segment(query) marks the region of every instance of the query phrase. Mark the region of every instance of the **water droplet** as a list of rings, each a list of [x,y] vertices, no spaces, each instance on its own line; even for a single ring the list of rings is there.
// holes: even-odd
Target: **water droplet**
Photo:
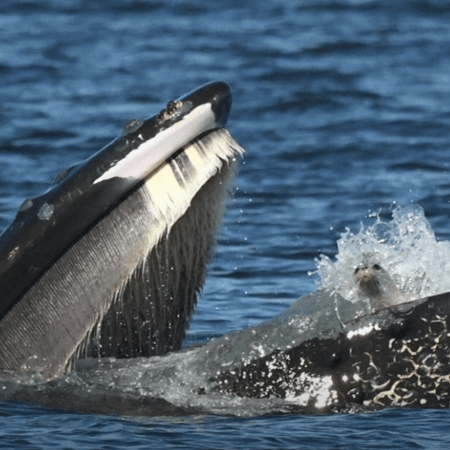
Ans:
[[[12,250],[10,252],[8,255],[8,260],[10,260],[14,258],[18,253],[20,248],[18,246],[16,247]]]
[[[143,122],[143,121],[133,118],[126,123],[123,130],[122,135],[125,135],[134,132],[142,126]]]

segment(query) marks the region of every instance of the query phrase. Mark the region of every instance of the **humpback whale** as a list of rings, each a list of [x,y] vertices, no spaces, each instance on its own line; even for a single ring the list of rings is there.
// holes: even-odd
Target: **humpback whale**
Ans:
[[[351,306],[337,314],[333,299],[336,294],[324,291],[319,291],[301,299],[289,310],[271,322],[228,336],[227,342],[219,340],[211,344],[208,353],[210,358],[219,353],[222,361],[227,361],[227,367],[223,366],[206,381],[198,391],[203,395],[221,394],[226,397],[235,396],[248,399],[282,400],[281,411],[306,413],[357,412],[376,410],[388,407],[433,408],[450,408],[450,293],[441,294],[390,307],[355,319]],[[237,358],[232,356],[231,348],[246,339],[246,347]]]
[[[10,227],[0,237],[0,391],[2,400],[20,400],[58,408],[88,412],[163,415],[209,413],[237,414],[359,412],[389,407],[450,408],[450,293],[412,300],[398,291],[387,272],[378,264],[364,264],[355,271],[354,280],[362,295],[371,299],[372,311],[363,313],[338,293],[322,288],[298,300],[290,309],[268,322],[214,339],[203,345],[180,350],[186,327],[203,281],[230,183],[233,179],[235,159],[244,152],[224,128],[231,106],[231,93],[224,83],[211,83],[171,103],[151,119],[128,121],[121,136],[83,163],[63,171],[44,195],[24,201]],[[15,383],[16,377],[37,373],[43,383]]]
[[[68,410],[93,413],[112,413],[151,416],[212,413],[242,416],[281,413],[349,413],[372,411],[388,407],[419,408],[450,408],[450,294],[442,294],[387,308],[356,318],[352,303],[347,301],[337,314],[334,292],[319,290],[303,297],[288,310],[270,321],[211,340],[206,344],[169,353],[161,357],[123,359],[109,358],[90,358],[76,360],[74,369],[65,377],[42,385],[18,384],[0,380],[0,395],[3,400],[23,401]]]
[[[196,294],[201,289],[234,170],[236,157],[244,152],[225,128],[231,105],[230,88],[224,82],[213,82],[171,102],[157,114],[143,121],[133,119],[126,124],[120,137],[85,161],[61,172],[45,194],[24,201],[13,221],[0,237],[0,369],[2,373],[36,373],[44,380],[56,379],[69,371],[75,358],[81,356],[103,356],[126,357],[159,355],[180,348],[196,299]]]

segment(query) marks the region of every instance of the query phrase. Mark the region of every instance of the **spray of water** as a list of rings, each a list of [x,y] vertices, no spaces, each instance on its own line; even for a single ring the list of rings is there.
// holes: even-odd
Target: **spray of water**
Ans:
[[[419,298],[450,291],[450,241],[437,241],[434,233],[425,216],[423,208],[418,205],[411,205],[407,207],[397,207],[392,211],[392,221],[385,222],[380,218],[379,214],[375,215],[375,223],[367,227],[363,223],[358,234],[354,234],[347,228],[337,242],[338,250],[334,263],[329,257],[322,255],[316,259],[317,270],[311,273],[320,277],[319,286],[338,293],[347,300],[356,301],[355,284],[353,274],[356,268],[363,263],[367,265],[379,264],[388,271],[398,288],[402,291],[410,294],[415,298]]]

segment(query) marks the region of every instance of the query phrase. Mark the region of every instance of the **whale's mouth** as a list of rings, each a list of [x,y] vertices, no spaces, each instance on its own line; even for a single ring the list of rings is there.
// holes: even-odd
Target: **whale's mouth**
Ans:
[[[236,157],[243,151],[225,129],[216,129],[205,134],[171,157],[139,186],[120,208],[129,211],[137,209],[136,220],[121,218],[120,228],[129,220],[131,228],[137,227],[140,244],[135,247],[135,253],[123,248],[123,254],[129,254],[131,259],[123,285],[112,293],[112,303],[102,320],[97,323],[79,352],[79,356],[102,356],[131,357],[160,355],[180,348],[196,301],[196,295],[203,285],[207,264],[211,256],[231,183],[234,179]],[[109,218],[106,218],[105,228],[110,229]],[[143,210],[146,210],[147,220],[143,217]],[[137,202],[132,207],[127,204]],[[127,238],[124,245],[129,246]],[[137,226],[138,220],[143,225]]]
[[[88,160],[61,173],[44,195],[24,202],[13,222],[0,237],[0,341],[0,370],[40,373],[44,379],[52,379],[68,371],[76,355],[128,357],[157,355],[180,347],[198,292],[202,288],[207,263],[211,255],[230,184],[233,179],[236,157],[244,152],[225,128],[231,105],[231,94],[226,83],[210,83],[170,104],[156,115],[142,122],[135,120],[128,122],[121,136]]]

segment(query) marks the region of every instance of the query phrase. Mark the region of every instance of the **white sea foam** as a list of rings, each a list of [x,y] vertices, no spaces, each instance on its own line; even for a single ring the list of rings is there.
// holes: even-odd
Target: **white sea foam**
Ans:
[[[320,275],[320,287],[339,293],[346,299],[352,301],[356,300],[356,293],[354,289],[353,273],[356,267],[363,262],[367,264],[380,264],[389,272],[393,280],[402,291],[410,293],[419,298],[450,291],[450,241],[437,241],[429,222],[425,217],[423,208],[418,205],[411,205],[407,207],[396,207],[392,213],[392,220],[388,222],[383,222],[379,215],[373,215],[376,222],[367,227],[363,224],[357,234],[352,233],[348,227],[337,242],[338,253],[334,262],[328,257],[323,255],[316,259],[317,270],[311,273]]]

